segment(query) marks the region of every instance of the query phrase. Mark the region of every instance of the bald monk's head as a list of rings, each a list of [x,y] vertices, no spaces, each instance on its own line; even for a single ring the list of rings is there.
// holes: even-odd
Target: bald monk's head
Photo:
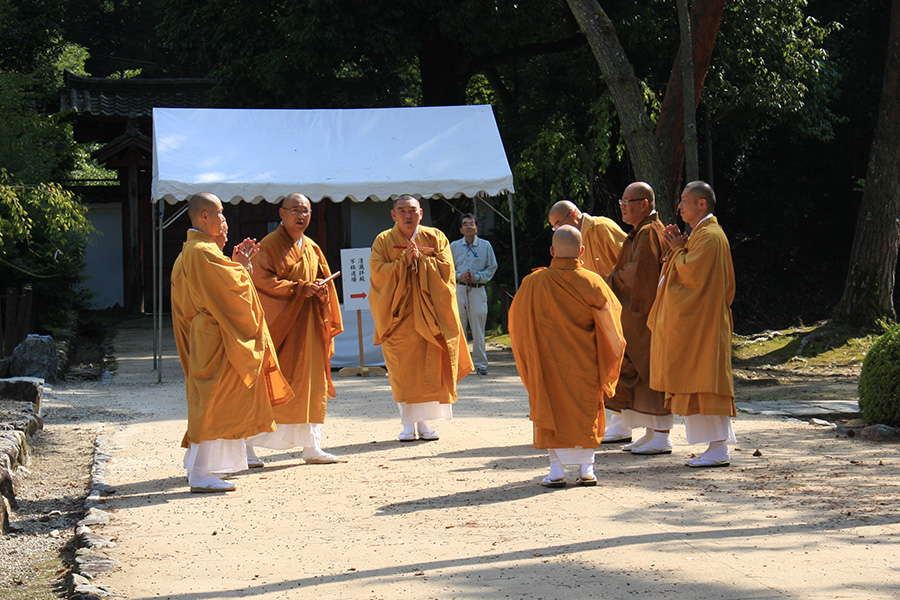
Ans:
[[[629,184],[625,189],[619,203],[622,214],[622,219],[625,223],[635,226],[639,225],[655,208],[655,195],[651,186],[645,182],[640,181]]]
[[[216,195],[209,193],[198,193],[191,196],[189,200],[188,212],[193,228],[203,232],[224,245],[224,240],[227,240],[227,224],[223,212],[223,206],[221,201]]]
[[[714,190],[708,183],[699,180],[688,183],[685,187],[684,192],[688,192],[701,199],[704,200],[709,213],[713,213],[715,210],[716,198]]]
[[[409,239],[413,236],[423,217],[423,211],[419,202],[415,197],[405,194],[398,197],[394,200],[391,212],[392,217],[401,233]]]
[[[581,232],[576,228],[570,225],[561,225],[553,234],[551,250],[551,254],[554,258],[567,259],[574,259],[580,257],[583,251],[582,238]]]
[[[683,220],[690,225],[692,229],[696,227],[703,218],[707,215],[714,212],[716,200],[714,191],[706,182],[700,181],[694,181],[687,184],[683,190],[678,208],[680,214]]]
[[[583,214],[573,202],[567,200],[563,200],[555,203],[551,208],[548,214],[548,218],[551,228],[555,230],[563,225],[570,225],[575,227],[580,230],[583,219]]]
[[[281,219],[283,228],[296,243],[304,234],[311,221],[311,203],[308,197],[301,193],[291,193],[283,199],[279,211],[279,215]]]

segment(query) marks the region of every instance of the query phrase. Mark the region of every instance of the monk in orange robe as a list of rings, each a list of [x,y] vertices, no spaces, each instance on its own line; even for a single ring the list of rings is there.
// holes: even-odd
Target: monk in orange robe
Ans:
[[[604,277],[610,273],[616,263],[618,255],[626,236],[625,232],[611,219],[602,216],[596,217],[583,213],[571,201],[565,200],[555,203],[551,208],[548,216],[551,227],[555,230],[562,225],[571,225],[580,230],[585,250],[582,259],[586,268],[599,274]]]
[[[651,333],[647,326],[647,318],[656,296],[661,267],[661,259],[668,247],[662,237],[664,228],[655,209],[655,195],[651,186],[644,182],[635,182],[627,186],[619,203],[623,221],[633,227],[626,238],[613,271],[606,279],[622,305],[622,325],[627,345],[616,394],[606,405],[613,411],[602,442],[629,441],[622,449],[640,455],[659,454],[671,454],[673,447],[670,434],[673,423],[672,413],[665,405],[665,394],[649,388],[650,374],[650,343]],[[647,428],[644,436],[631,443],[632,431],[636,427]]]
[[[260,434],[247,441],[249,465],[263,466],[256,454],[253,445],[282,450],[299,446],[303,447],[302,457],[307,464],[324,464],[340,462],[340,458],[321,449],[321,427],[324,422],[328,398],[334,398],[336,393],[331,377],[330,360],[334,353],[334,337],[343,331],[339,302],[333,281],[321,282],[332,275],[323,252],[313,240],[304,235],[311,219],[311,202],[304,194],[295,193],[284,197],[279,212],[281,220],[278,228],[260,241],[260,250],[253,259],[252,279],[257,289],[282,370],[288,379],[295,394],[293,401],[273,408],[278,431]]]
[[[227,237],[227,227],[221,202],[216,195],[201,193],[190,197],[188,212],[193,226],[172,270],[171,300],[175,339],[185,377],[188,412],[188,427],[182,445],[186,448],[185,463],[192,492],[233,491],[234,484],[215,475],[247,469],[245,438],[275,429],[272,407],[290,400],[294,394],[279,367],[260,302],[247,270],[251,256],[259,248],[254,240],[246,240],[235,247],[231,261],[221,251]]]
[[[665,227],[664,238],[671,250],[665,260],[655,302],[648,317],[648,326],[651,330],[650,387],[665,393],[667,405],[673,413],[683,415],[688,443],[709,443],[708,448],[701,455],[689,459],[686,464],[692,467],[709,467],[726,466],[731,462],[727,444],[736,442],[731,420],[736,415],[731,358],[733,323],[731,306],[735,293],[735,278],[728,240],[713,214],[716,200],[712,189],[706,182],[694,181],[685,187],[678,207],[682,218],[692,229],[690,236],[684,236],[675,224]]]
[[[509,315],[509,330],[517,368],[528,393],[535,448],[549,450],[550,471],[540,484],[546,487],[557,488],[565,486],[565,464],[578,464],[581,470],[575,484],[593,486],[598,483],[593,471],[594,453],[602,438],[605,423],[604,400],[614,396],[625,346],[620,319],[621,305],[601,276],[582,267],[579,257],[584,251],[580,232],[572,226],[564,225],[555,230],[551,252],[553,258],[549,268],[537,270],[525,278],[512,303]]]
[[[456,383],[474,369],[459,318],[456,294],[455,270],[449,243],[445,235],[437,229],[420,225],[423,213],[418,200],[410,195],[401,195],[394,201],[391,213],[395,226],[379,234],[373,244],[370,259],[370,284],[369,299],[375,327],[374,345],[381,344],[394,398],[400,411],[403,429],[397,438],[401,441],[432,440],[440,438],[428,421],[452,418],[452,405],[457,399]]]

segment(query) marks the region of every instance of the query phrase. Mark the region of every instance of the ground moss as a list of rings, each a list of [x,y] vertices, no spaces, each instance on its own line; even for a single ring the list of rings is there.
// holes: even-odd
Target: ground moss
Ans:
[[[876,336],[872,333],[848,327],[835,325],[830,322],[822,322],[815,325],[775,331],[769,331],[749,336],[734,335],[733,340],[733,353],[735,367],[765,365],[788,365],[792,363],[806,367],[850,367],[860,365]]]

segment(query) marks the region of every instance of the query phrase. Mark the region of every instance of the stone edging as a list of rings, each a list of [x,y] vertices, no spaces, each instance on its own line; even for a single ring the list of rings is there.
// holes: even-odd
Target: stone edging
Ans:
[[[15,472],[19,466],[25,465],[30,454],[29,439],[39,430],[43,428],[43,420],[41,416],[44,383],[43,379],[30,377],[0,378],[0,497],[0,533],[5,534],[9,529],[9,517],[8,508],[15,510],[18,506],[14,493]]]
[[[76,556],[69,587],[70,600],[99,600],[103,598],[123,598],[124,596],[105,586],[95,582],[98,577],[113,570],[119,564],[117,560],[107,555],[103,550],[116,546],[116,540],[93,531],[110,523],[110,513],[102,508],[105,504],[105,496],[113,494],[117,491],[107,484],[105,478],[107,465],[112,458],[108,450],[110,438],[106,435],[101,433],[95,438],[94,453],[91,469],[91,485],[89,494],[85,500],[86,515],[76,524],[75,534]]]

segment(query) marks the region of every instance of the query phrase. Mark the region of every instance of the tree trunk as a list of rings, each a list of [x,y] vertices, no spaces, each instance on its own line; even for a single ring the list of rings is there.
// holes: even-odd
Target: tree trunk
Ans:
[[[893,0],[883,86],[874,138],[872,144],[864,191],[857,221],[849,268],[842,298],[832,314],[835,319],[861,325],[870,325],[881,319],[896,320],[893,293],[900,240],[900,0]]]
[[[667,187],[656,190],[659,206],[667,197],[673,208],[678,203],[683,182],[682,169],[684,162],[683,78],[682,73],[681,48],[679,48],[666,88],[656,129],[656,139],[663,165]],[[694,0],[691,9],[691,23],[695,108],[699,103],[724,11],[725,0]]]
[[[635,177],[651,183],[656,193],[658,211],[663,222],[674,222],[674,208],[680,195],[684,157],[684,128],[682,71],[680,53],[676,56],[664,96],[659,120],[654,131],[645,107],[640,84],[618,39],[611,21],[596,0],[567,0],[568,5],[586,36],[612,95],[630,156]],[[691,23],[693,51],[695,107],[699,101],[724,10],[725,0],[694,0],[691,10]]]
[[[586,37],[600,68],[613,99],[629,153],[635,177],[649,183],[655,190],[664,190],[668,188],[662,161],[654,138],[653,127],[646,109],[640,83],[619,41],[612,23],[596,0],[566,0],[569,6]],[[671,203],[663,202],[656,205],[664,222],[673,222],[673,213]]]
[[[462,75],[461,59],[456,48],[447,40],[441,36],[435,35],[432,41],[421,48],[418,53],[422,91],[422,106],[443,106],[466,105],[466,86],[467,82]]]
[[[687,181],[694,181],[699,179],[699,162],[697,142],[696,111],[697,105],[694,92],[693,52],[679,52],[681,66],[683,87],[682,97],[684,128],[683,142],[685,153],[685,172]],[[681,43],[681,47],[693,47],[691,26],[690,11],[687,0],[678,0],[678,15]]]

